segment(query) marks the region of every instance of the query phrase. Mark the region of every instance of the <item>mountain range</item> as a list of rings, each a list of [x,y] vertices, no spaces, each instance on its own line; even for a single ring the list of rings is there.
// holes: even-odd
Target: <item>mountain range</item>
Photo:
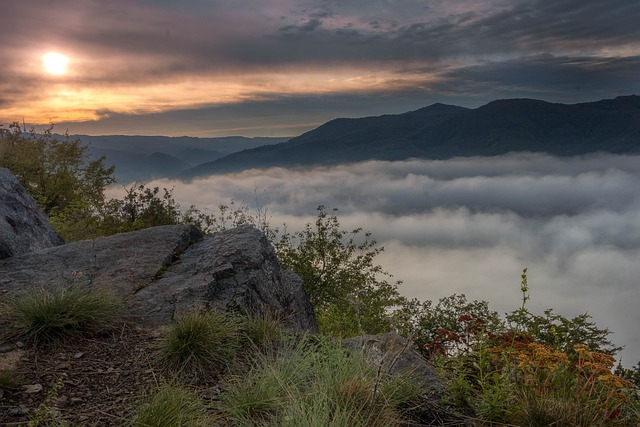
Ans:
[[[262,146],[283,142],[289,139],[285,137],[277,138],[264,137],[250,138],[236,136],[213,138],[109,135],[103,136],[72,135],[71,139],[80,139],[88,148],[89,158],[94,159],[104,156],[107,165],[116,164],[115,176],[118,182],[124,183],[136,181],[144,182],[158,178],[174,178],[200,164],[210,162],[235,152]]]
[[[372,117],[335,119],[299,136],[291,138],[188,138],[107,136],[103,137],[80,137],[89,144],[93,156],[105,155],[108,163],[115,163],[119,180],[144,179],[162,177],[189,179],[215,174],[236,172],[252,168],[285,167],[289,168],[348,163],[370,160],[443,159],[472,156],[493,156],[514,152],[539,152],[562,156],[572,156],[598,152],[625,154],[640,152],[640,96],[632,95],[586,103],[562,104],[530,99],[514,99],[496,100],[475,109],[437,103],[417,110],[400,114]]]

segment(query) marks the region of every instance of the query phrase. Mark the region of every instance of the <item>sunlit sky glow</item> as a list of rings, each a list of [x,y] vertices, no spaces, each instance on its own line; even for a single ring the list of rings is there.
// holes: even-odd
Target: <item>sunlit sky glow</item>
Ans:
[[[640,92],[640,3],[627,0],[432,0],[327,0],[321,1],[285,0],[189,0],[178,2],[151,0],[2,0],[0,14],[3,18],[3,42],[0,46],[0,125],[23,119],[32,124],[55,123],[75,133],[100,134],[148,134],[214,136],[230,134],[276,136],[295,135],[336,117],[352,117],[408,111],[437,102],[476,107],[497,98],[527,97],[567,103],[584,102]],[[42,59],[47,52],[61,52],[69,58],[66,71],[57,75],[43,70]]]
[[[68,59],[65,55],[55,52],[49,52],[43,56],[43,64],[45,71],[49,73],[49,74],[60,75],[64,74],[66,71],[68,63]]]

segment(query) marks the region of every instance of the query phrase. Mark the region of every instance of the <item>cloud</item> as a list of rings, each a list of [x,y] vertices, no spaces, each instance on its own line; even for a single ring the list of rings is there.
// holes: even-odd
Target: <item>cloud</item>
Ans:
[[[105,109],[145,121],[156,113],[204,110],[261,100],[288,99],[292,113],[272,125],[287,126],[287,118],[302,123],[318,123],[297,101],[317,97],[325,108],[322,117],[332,118],[332,105],[323,102],[328,95],[342,98],[369,96],[385,102],[389,112],[405,111],[438,101],[476,107],[498,97],[535,97],[557,102],[581,102],[636,92],[640,31],[635,18],[640,12],[640,4],[622,0],[603,2],[532,0],[445,1],[395,0],[302,2],[298,0],[189,2],[130,0],[103,1],[93,0],[5,0],[0,3],[4,37],[0,50],[0,90],[7,105],[0,114],[1,123],[25,116],[32,123],[61,122],[83,122],[86,129],[109,128],[111,133],[123,133],[94,112]],[[49,50],[58,50],[70,57],[69,74],[54,77],[43,74],[39,57]],[[193,120],[190,135],[215,135],[214,128]],[[249,115],[230,130],[263,126]],[[373,109],[361,106],[348,116],[368,115]],[[131,133],[144,133],[138,128],[131,124]]]
[[[566,317],[588,312],[600,327],[607,327],[615,332],[614,342],[628,346],[623,355],[625,363],[633,364],[640,360],[640,334],[637,328],[640,317],[637,310],[640,249],[640,173],[637,167],[640,156],[595,155],[571,158],[559,158],[538,154],[518,154],[489,158],[463,158],[444,161],[367,162],[357,164],[294,170],[274,168],[265,171],[251,170],[236,174],[213,176],[191,182],[159,181],[151,184],[175,188],[174,195],[183,206],[196,205],[216,213],[218,205],[233,199],[250,207],[267,207],[273,225],[288,224],[290,229],[300,229],[313,219],[317,205],[339,208],[338,215],[345,230],[362,227],[386,248],[378,261],[398,279],[404,280],[401,291],[411,297],[434,300],[456,293],[465,293],[469,298],[487,300],[495,310],[505,313],[519,306],[519,281],[521,269],[528,266],[531,291],[530,309],[539,313],[550,306]]]
[[[441,78],[433,84],[433,90],[460,93],[473,89],[477,94],[493,93],[495,97],[524,97],[543,98],[550,101],[565,102],[572,100],[578,102],[583,101],[586,93],[603,98],[635,92],[638,88],[636,71],[640,64],[640,56],[614,57],[594,56],[556,56],[549,54],[525,56],[505,60],[487,61],[467,66],[449,68],[438,74]],[[432,74],[433,70],[428,69],[425,74]]]

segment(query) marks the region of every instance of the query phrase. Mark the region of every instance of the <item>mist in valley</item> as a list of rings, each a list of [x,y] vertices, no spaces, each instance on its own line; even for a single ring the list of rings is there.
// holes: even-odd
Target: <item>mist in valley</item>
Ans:
[[[364,228],[386,249],[376,261],[403,283],[399,289],[404,295],[422,300],[434,300],[454,294],[465,294],[469,300],[488,300],[491,308],[502,314],[516,309],[520,303],[520,272],[527,267],[531,296],[527,308],[540,315],[546,307],[568,317],[588,312],[599,327],[611,328],[613,343],[627,346],[622,353],[622,363],[629,367],[640,361],[640,312],[637,306],[640,302],[640,156],[595,155],[569,158],[558,158],[540,154],[514,154],[489,158],[462,158],[443,161],[418,160],[395,162],[372,161],[355,164],[297,169],[250,170],[236,174],[212,176],[190,182],[159,180],[147,183],[151,186],[172,188],[175,199],[185,208],[191,205],[215,214],[220,204],[243,203],[251,210],[265,208],[272,226],[288,225],[288,230],[298,230],[314,219],[318,205],[336,209],[344,229]],[[120,186],[110,189],[109,196],[121,196],[124,189]]]

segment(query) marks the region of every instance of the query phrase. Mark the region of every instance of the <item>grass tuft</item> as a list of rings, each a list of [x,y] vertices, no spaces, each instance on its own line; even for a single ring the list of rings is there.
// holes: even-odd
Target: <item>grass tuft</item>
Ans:
[[[32,288],[8,298],[0,309],[0,334],[6,339],[21,339],[37,345],[49,345],[57,343],[74,336],[93,333],[113,327],[120,318],[121,301],[106,292],[88,287],[77,285],[58,285],[47,288]]]
[[[15,371],[10,369],[11,370],[0,371],[0,390],[8,390],[16,388],[19,384],[19,376]]]
[[[267,426],[386,426],[403,425],[407,420],[403,406],[415,401],[419,395],[409,395],[411,390],[419,393],[419,387],[401,383],[414,381],[411,377],[378,378],[377,369],[368,363],[361,353],[345,351],[339,342],[315,337],[303,337],[302,339],[285,341],[281,347],[259,357],[253,368],[245,374],[232,377],[225,386],[218,408],[222,418],[227,420],[227,425],[240,426],[262,425]],[[375,393],[376,384],[382,384],[380,391]]]
[[[276,347],[285,340],[288,332],[280,320],[271,315],[268,314],[260,316],[251,316],[244,319],[242,330],[244,343],[256,350],[265,351]]]
[[[180,387],[172,385],[164,385],[141,406],[133,425],[135,427],[172,427],[185,426],[202,427],[211,425],[211,420],[206,414],[204,405],[200,399],[190,391]]]
[[[169,325],[159,345],[161,362],[169,370],[181,376],[190,377],[196,376],[203,377],[210,377],[226,372],[232,364],[235,353],[241,343],[241,321],[232,313],[217,311],[201,311],[187,314],[179,318]]]

